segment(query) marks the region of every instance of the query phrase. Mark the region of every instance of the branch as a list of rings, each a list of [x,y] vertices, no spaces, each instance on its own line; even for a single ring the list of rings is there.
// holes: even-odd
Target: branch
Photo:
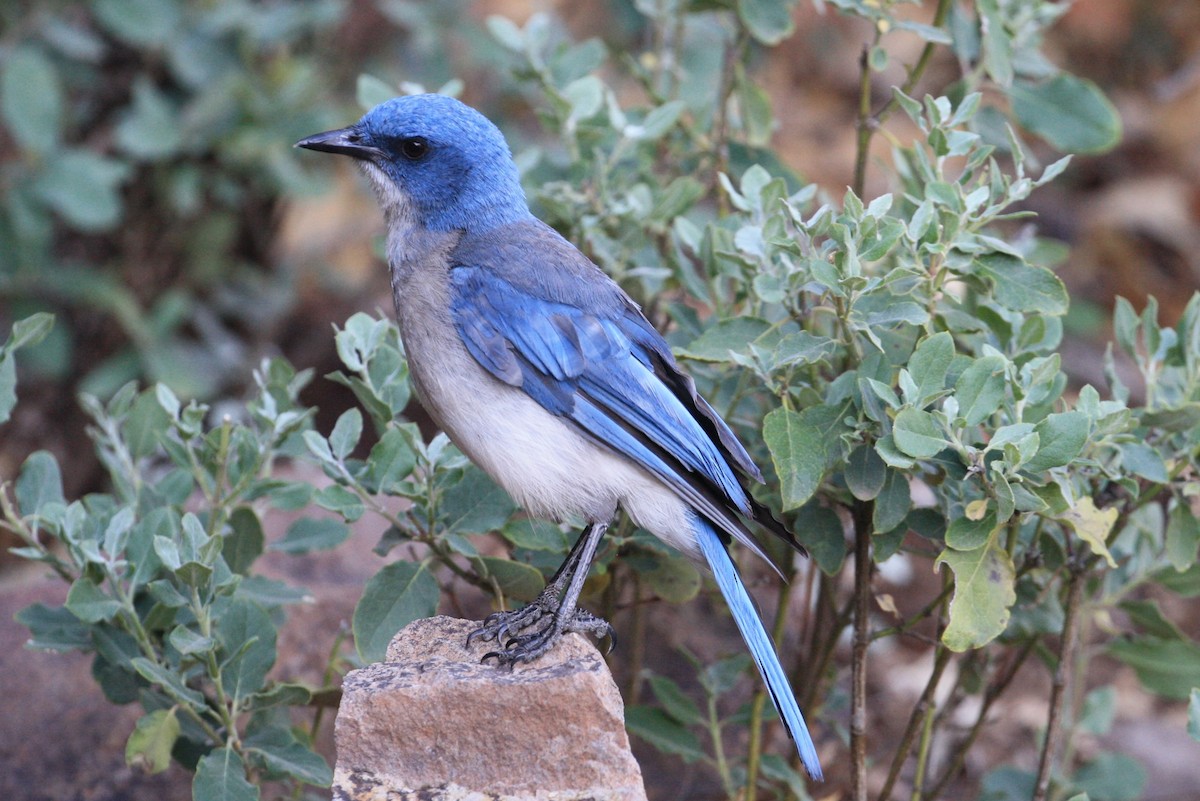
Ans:
[[[1086,567],[1081,563],[1071,564],[1064,616],[1063,633],[1060,641],[1058,662],[1054,671],[1046,733],[1041,753],[1033,801],[1044,801],[1048,794],[1054,758],[1058,751],[1063,732],[1063,707],[1071,664],[1076,648],[1079,624],[1079,611]]]
[[[952,655],[949,649],[939,643],[932,671],[920,699],[914,707],[893,758],[887,777],[878,797],[880,801],[887,801],[890,797],[896,781],[923,721],[926,717],[932,705],[934,696],[943,673]]]
[[[852,650],[852,676],[850,738],[851,760],[851,797],[856,801],[867,801],[866,773],[867,753],[866,729],[867,725],[866,699],[867,685],[866,669],[867,653],[871,641],[868,617],[870,609],[871,533],[872,503],[856,501],[854,507],[855,563],[854,618],[854,634]]]

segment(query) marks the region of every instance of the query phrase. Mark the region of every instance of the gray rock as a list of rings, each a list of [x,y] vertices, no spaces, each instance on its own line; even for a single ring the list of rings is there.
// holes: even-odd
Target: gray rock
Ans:
[[[602,658],[591,643],[574,633],[538,661],[509,669],[479,662],[496,643],[464,644],[477,622],[437,616],[409,624],[390,643],[386,661],[347,674],[336,724],[337,760],[332,796],[338,801],[626,801],[646,800],[641,772],[629,749],[621,697]]]

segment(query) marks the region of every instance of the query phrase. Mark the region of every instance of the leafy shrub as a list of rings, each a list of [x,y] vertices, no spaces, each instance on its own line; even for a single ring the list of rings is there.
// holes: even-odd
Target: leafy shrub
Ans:
[[[5,176],[0,192],[0,294],[17,316],[40,310],[57,310],[60,322],[31,364],[42,374],[62,379],[73,367],[84,372],[82,387],[104,398],[135,377],[165,382],[185,397],[210,398],[229,385],[241,385],[257,357],[238,341],[265,335],[291,302],[286,276],[273,277],[260,267],[268,257],[271,205],[280,193],[296,193],[309,184],[287,146],[299,135],[324,123],[316,102],[324,85],[308,44],[329,32],[344,12],[338,0],[260,3],[237,0],[214,4],[190,0],[99,0],[51,4],[9,3],[1,13],[8,34],[0,60],[0,125],[7,134]],[[92,336],[100,317],[112,324],[103,339]]]
[[[864,51],[855,184],[836,202],[788,170],[768,147],[775,122],[769,101],[746,65],[792,33],[791,3],[732,1],[700,4],[636,3],[657,50],[616,60],[597,39],[575,44],[549,16],[535,16],[522,29],[499,17],[489,21],[554,140],[518,155],[539,210],[647,304],[716,406],[773,474],[760,494],[808,547],[819,575],[785,585],[766,612],[782,642],[794,592],[812,589],[805,654],[791,659],[806,711],[831,725],[849,713],[847,775],[853,797],[865,799],[868,762],[889,766],[880,798],[892,798],[903,780],[913,797],[947,797],[994,706],[1035,656],[1053,675],[1036,773],[1001,764],[979,782],[987,797],[1137,797],[1143,774],[1125,755],[1101,753],[1080,764],[1070,738],[1110,726],[1116,690],[1100,686],[1075,705],[1103,621],[1126,621],[1101,650],[1131,665],[1151,692],[1184,699],[1200,684],[1200,649],[1142,590],[1153,585],[1189,597],[1197,594],[1199,526],[1194,511],[1200,414],[1200,294],[1173,328],[1118,302],[1107,394],[1090,386],[1069,391],[1059,352],[1068,294],[1049,266],[1056,249],[1020,224],[1026,197],[1068,167],[1065,158],[1041,168],[1023,134],[1078,153],[1111,147],[1120,133],[1114,111],[1093,85],[1055,69],[1038,48],[1062,6],[1044,2],[939,4],[930,25],[896,17],[894,4],[840,0],[831,6],[870,22],[873,38]],[[296,509],[311,501],[352,523],[370,514],[387,524],[380,550],[412,545],[367,585],[352,626],[360,658],[375,659],[400,625],[433,612],[449,584],[466,580],[502,603],[535,595],[568,546],[561,528],[526,519],[441,435],[427,442],[400,415],[409,401],[402,344],[387,320],[355,314],[335,336],[344,371],[333,376],[360,400],[327,434],[313,430],[294,393],[306,378],[277,360],[265,366],[243,420],[213,421],[166,390],[124,390],[105,406],[88,401],[115,492],[66,504],[45,454],[31,456],[5,503],[5,524],[26,539],[26,556],[45,561],[73,584],[66,607],[24,612],[39,645],[95,650],[100,682],[118,700],[140,699],[147,711],[130,752],[158,768],[170,750],[197,770],[197,798],[284,773],[300,781],[326,780],[305,750],[309,771],[285,771],[276,750],[300,755],[308,740],[270,704],[302,705],[314,690],[261,682],[278,605],[295,596],[250,572],[262,544],[257,510],[265,503]],[[796,766],[764,749],[764,696],[731,713],[720,703],[749,664],[737,656],[696,669],[701,700],[662,675],[647,679],[656,702],[629,708],[630,730],[663,751],[712,766],[730,797],[806,793]],[[606,605],[631,598],[634,616],[645,615],[650,595],[678,603],[696,596],[703,580],[690,564],[626,522],[607,538],[597,566]],[[931,642],[933,661],[922,693],[894,744],[869,740],[865,674],[872,642],[914,635]],[[896,608],[872,583],[876,564],[898,557],[941,571],[942,586],[913,612],[883,625],[872,607]],[[891,193],[864,198],[869,144],[895,112],[911,120],[912,140],[892,134]],[[895,33],[920,36],[928,45],[884,103],[873,106],[872,79],[892,58],[886,46]],[[320,491],[272,478],[272,462],[305,452],[336,482]],[[914,96],[932,53],[946,46],[971,69],[933,95]],[[300,521],[275,547],[293,551],[335,545],[346,532],[340,523]],[[234,608],[259,636],[242,654],[203,621]],[[1117,353],[1137,364],[1146,387],[1140,404],[1116,376]],[[512,558],[486,556],[471,537],[493,531],[503,538]],[[850,632],[849,676],[833,667],[838,642]],[[746,754],[731,751],[733,728],[751,732]],[[947,742],[945,764],[932,761],[934,740]],[[780,553],[788,578],[800,578],[800,566]],[[185,513],[183,502],[198,493],[204,508]],[[402,514],[379,496],[405,498]]]

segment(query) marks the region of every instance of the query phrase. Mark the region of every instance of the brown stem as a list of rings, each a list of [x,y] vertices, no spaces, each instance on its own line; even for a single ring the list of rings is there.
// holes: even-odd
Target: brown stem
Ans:
[[[1064,705],[1071,666],[1075,651],[1079,624],[1079,611],[1082,595],[1085,570],[1081,563],[1071,566],[1064,615],[1063,631],[1060,643],[1058,662],[1053,675],[1047,729],[1040,757],[1033,801],[1044,801],[1048,794],[1054,760],[1059,748],[1064,729]]]
[[[873,44],[864,48],[860,63],[860,73],[858,129],[854,178],[852,186],[856,194],[861,198],[865,189],[866,171],[871,138],[898,106],[894,94],[874,115],[870,111],[870,74],[869,57],[870,49],[877,44],[881,37],[877,28]],[[926,70],[937,45],[929,41],[925,46],[900,89],[904,94],[911,94]],[[939,0],[938,6],[930,23],[931,27],[940,27],[944,24],[951,6],[951,0]]]
[[[634,602],[632,612],[633,617],[629,663],[629,681],[626,705],[633,706],[640,702],[642,683],[642,667],[645,660],[647,621],[647,604],[641,603],[642,589],[640,574],[635,570],[632,577]]]
[[[871,531],[872,503],[858,501],[854,507],[855,566],[854,611],[854,633],[852,651],[852,677],[850,739],[851,761],[851,797],[857,801],[866,801],[867,797],[867,719],[866,704],[867,682],[867,652],[871,641],[868,618],[870,609]]]
[[[922,695],[913,709],[895,754],[886,779],[878,797],[880,801],[887,801],[889,798],[917,734],[933,702],[933,698],[944,671],[950,660],[952,652],[939,643],[933,668]]]
[[[1014,657],[1007,669],[1000,673],[985,693],[975,721],[967,736],[952,748],[953,757],[951,762],[943,772],[934,786],[924,797],[924,801],[934,801],[938,798],[961,769],[966,757],[983,728],[992,705],[1006,690],[1027,658],[1032,652],[1038,640],[1031,638]]]

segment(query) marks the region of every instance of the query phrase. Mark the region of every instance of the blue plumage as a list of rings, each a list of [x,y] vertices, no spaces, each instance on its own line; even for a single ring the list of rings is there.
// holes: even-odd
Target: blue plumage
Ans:
[[[388,224],[388,254],[398,318],[417,395],[449,437],[532,513],[557,518],[581,516],[589,525],[546,591],[525,609],[492,615],[475,635],[507,642],[504,650],[485,656],[509,663],[537,658],[569,630],[601,636],[611,631],[606,623],[575,606],[589,566],[610,519],[619,508],[661,539],[709,565],[810,776],[822,777],[815,749],[775,651],[725,548],[733,538],[764,558],[745,521],[755,520],[799,549],[797,541],[746,491],[741,479],[763,480],[745,448],[677,365],[665,341],[626,293],[567,241],[530,215],[512,158],[500,132],[480,114],[451,98],[422,95],[386,101],[353,126],[304,139],[299,146],[356,157],[374,186]]]
[[[774,644],[763,625],[728,553],[718,534],[705,519],[696,518],[696,535],[699,546],[729,607],[736,624],[754,659],[774,704],[790,735],[795,742],[804,767],[812,778],[822,781],[823,775],[816,749],[785,673],[774,650]]]

